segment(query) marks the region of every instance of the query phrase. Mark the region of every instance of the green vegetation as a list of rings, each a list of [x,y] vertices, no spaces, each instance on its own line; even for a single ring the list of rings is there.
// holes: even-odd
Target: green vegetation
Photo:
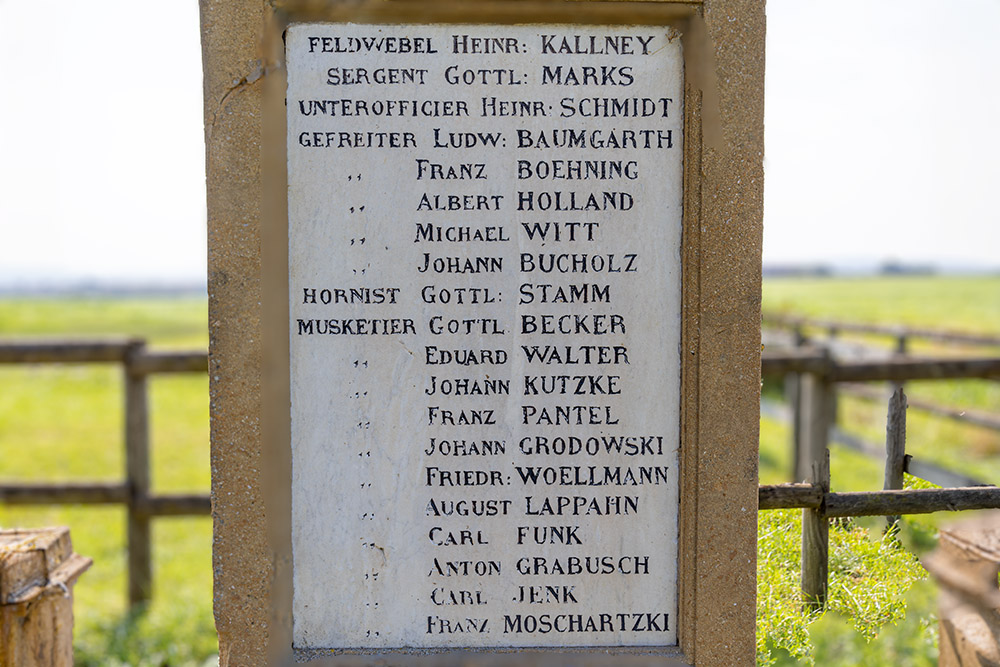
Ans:
[[[936,515],[904,517],[897,540],[886,539],[882,532],[884,522],[876,517],[831,523],[830,537],[830,611],[823,615],[803,613],[799,591],[801,512],[793,510],[760,512],[758,520],[758,663],[762,665],[816,664],[821,665],[936,665],[936,592],[913,554],[924,554],[935,546]],[[856,491],[882,488],[882,463],[838,446],[831,451],[831,478],[834,491]],[[787,425],[770,419],[761,419],[760,484],[773,484],[787,481],[789,474],[789,434]],[[907,476],[907,488],[930,485]]]
[[[205,349],[207,345],[207,300],[201,296],[153,296],[140,298],[75,297],[71,298],[8,298],[0,300],[0,337],[16,339],[48,338],[59,339],[88,339],[108,337],[125,338],[133,337],[144,338],[157,347],[193,349]]]
[[[832,523],[830,534],[830,572],[827,614],[840,614],[854,631],[867,641],[877,637],[883,625],[899,621],[905,614],[904,595],[913,583],[923,577],[924,571],[914,557],[898,543],[894,532],[874,541],[863,527],[849,521]],[[834,664],[832,654],[817,660],[807,627],[821,616],[803,611],[799,593],[799,556],[801,533],[801,511],[779,510],[759,513],[758,588],[759,593],[758,616],[768,622],[758,624],[757,635],[758,665],[771,665],[792,658],[798,664]],[[866,660],[844,664],[874,664]]]
[[[94,558],[94,565],[75,587],[76,659],[78,665],[199,665],[212,660],[217,649],[212,613],[211,520],[207,518],[162,518],[154,521],[154,600],[144,613],[131,615],[126,611],[125,516],[121,506],[0,507],[0,527],[70,525],[76,552]],[[111,364],[56,366],[52,365],[0,367],[0,461],[0,479],[36,482],[114,480],[124,477],[123,418],[120,368]],[[0,337],[5,339],[52,338],[144,337],[156,348],[206,349],[207,345],[207,304],[202,298],[98,299],[11,299],[0,301]],[[153,377],[150,386],[153,487],[160,492],[207,492],[209,485],[207,376],[197,374]]]

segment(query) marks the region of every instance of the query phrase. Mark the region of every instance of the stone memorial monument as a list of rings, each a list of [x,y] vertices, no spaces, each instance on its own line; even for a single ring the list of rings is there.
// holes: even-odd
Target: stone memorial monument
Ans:
[[[441,664],[472,659],[481,664],[749,664],[753,660],[762,162],[763,12],[755,3],[697,3],[270,3],[203,4],[209,201],[215,607],[222,665],[275,664],[294,659],[324,664]]]

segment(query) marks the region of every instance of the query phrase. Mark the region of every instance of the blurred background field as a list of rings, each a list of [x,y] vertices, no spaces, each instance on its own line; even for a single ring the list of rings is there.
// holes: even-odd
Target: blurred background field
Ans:
[[[880,519],[852,521],[833,530],[834,568],[843,574],[830,588],[844,603],[817,621],[800,614],[798,600],[798,511],[761,513],[758,622],[764,648],[760,663],[843,665],[933,665],[936,659],[936,605],[934,588],[914,559],[934,547],[937,525],[950,517],[940,514],[904,518],[901,537],[905,553],[882,545]],[[80,579],[75,607],[78,663],[84,665],[213,665],[216,644],[212,614],[211,525],[210,518],[159,518],[154,521],[154,600],[142,614],[127,613],[123,509],[74,506],[26,508],[0,506],[0,526],[70,525],[77,552],[95,558],[94,568]],[[117,480],[123,476],[121,370],[116,364],[0,366],[0,479],[23,481]],[[764,281],[764,309],[834,319],[910,325],[987,333],[1000,331],[1000,276],[962,277],[924,276],[848,278],[775,278]],[[141,337],[154,349],[207,349],[207,303],[202,295],[148,297],[8,297],[0,300],[0,339]],[[157,492],[206,492],[210,485],[207,376],[195,375],[155,376],[151,379],[152,483]],[[993,482],[1000,478],[1000,434],[909,411],[908,450]],[[995,411],[1000,402],[999,384],[984,381],[908,382],[907,392],[959,407]],[[837,446],[831,452],[833,491],[858,491],[882,488],[882,463]],[[767,417],[761,421],[760,482],[765,484],[789,481],[790,437],[787,424]],[[841,400],[841,423],[877,442],[884,438],[885,406],[844,396]],[[765,386],[765,396],[780,397],[780,387]]]
[[[845,321],[903,325],[997,335],[1000,330],[1000,275],[913,275],[907,276],[851,277],[840,278],[808,277],[770,278],[764,282],[762,310],[774,313],[789,313],[806,317],[827,318]]]

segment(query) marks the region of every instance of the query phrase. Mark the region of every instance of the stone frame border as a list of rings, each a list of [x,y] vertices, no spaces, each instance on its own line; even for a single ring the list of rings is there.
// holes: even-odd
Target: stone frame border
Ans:
[[[281,664],[308,660],[314,664],[493,665],[537,664],[554,665],[751,665],[755,659],[757,460],[760,376],[760,302],[763,166],[764,6],[751,0],[621,2],[581,0],[486,0],[464,3],[420,0],[354,3],[263,0],[201,0],[209,231],[209,307],[212,464],[214,605],[221,666]],[[288,446],[287,230],[282,26],[293,20],[376,22],[584,23],[670,25],[680,29],[685,53],[684,186],[682,277],[679,647],[631,649],[575,649],[342,653],[291,650],[290,461]]]

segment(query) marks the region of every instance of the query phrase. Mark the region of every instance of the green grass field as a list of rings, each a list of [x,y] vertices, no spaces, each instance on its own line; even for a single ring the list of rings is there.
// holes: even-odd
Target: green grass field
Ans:
[[[0,527],[70,525],[77,552],[94,558],[95,564],[76,587],[76,661],[82,665],[213,665],[216,646],[212,617],[211,522],[208,518],[157,519],[154,525],[154,601],[142,615],[129,616],[125,602],[124,514],[120,508],[55,507],[31,508],[0,506]],[[838,563],[844,563],[840,600],[865,594],[854,606],[845,602],[819,620],[796,617],[797,541],[794,511],[761,516],[759,611],[766,635],[761,663],[794,664],[812,660],[821,665],[932,665],[936,659],[934,587],[913,569],[914,559],[866,536],[880,532],[874,522],[859,522],[835,534]],[[0,367],[0,479],[24,481],[113,480],[123,476],[121,371],[108,365],[76,366]],[[822,317],[947,328],[961,331],[1000,332],[1000,278],[901,278],[897,279],[769,280],[764,285],[764,308]],[[154,348],[206,349],[207,308],[204,298],[96,299],[8,299],[0,300],[0,338],[134,336],[146,338]],[[206,492],[210,484],[207,377],[196,375],[157,377],[151,383],[153,486],[158,491]],[[999,434],[910,413],[909,451],[993,480],[1000,479]],[[1000,394],[994,382],[908,384],[910,393],[958,406],[998,411]],[[834,490],[865,490],[881,487],[881,464],[836,447],[831,455]],[[783,423],[761,421],[761,483],[788,481],[788,432]],[[884,436],[885,407],[844,399],[841,423],[877,442]],[[937,523],[951,517],[934,515],[905,520],[902,542],[919,553],[932,546]],[[806,645],[811,653],[792,656]],[[882,560],[894,565],[879,570]]]
[[[860,322],[907,325],[995,335],[1000,335],[1000,276],[989,277],[903,276],[897,277],[824,279],[820,278],[777,278],[766,280],[763,292],[763,309],[767,311]]]

